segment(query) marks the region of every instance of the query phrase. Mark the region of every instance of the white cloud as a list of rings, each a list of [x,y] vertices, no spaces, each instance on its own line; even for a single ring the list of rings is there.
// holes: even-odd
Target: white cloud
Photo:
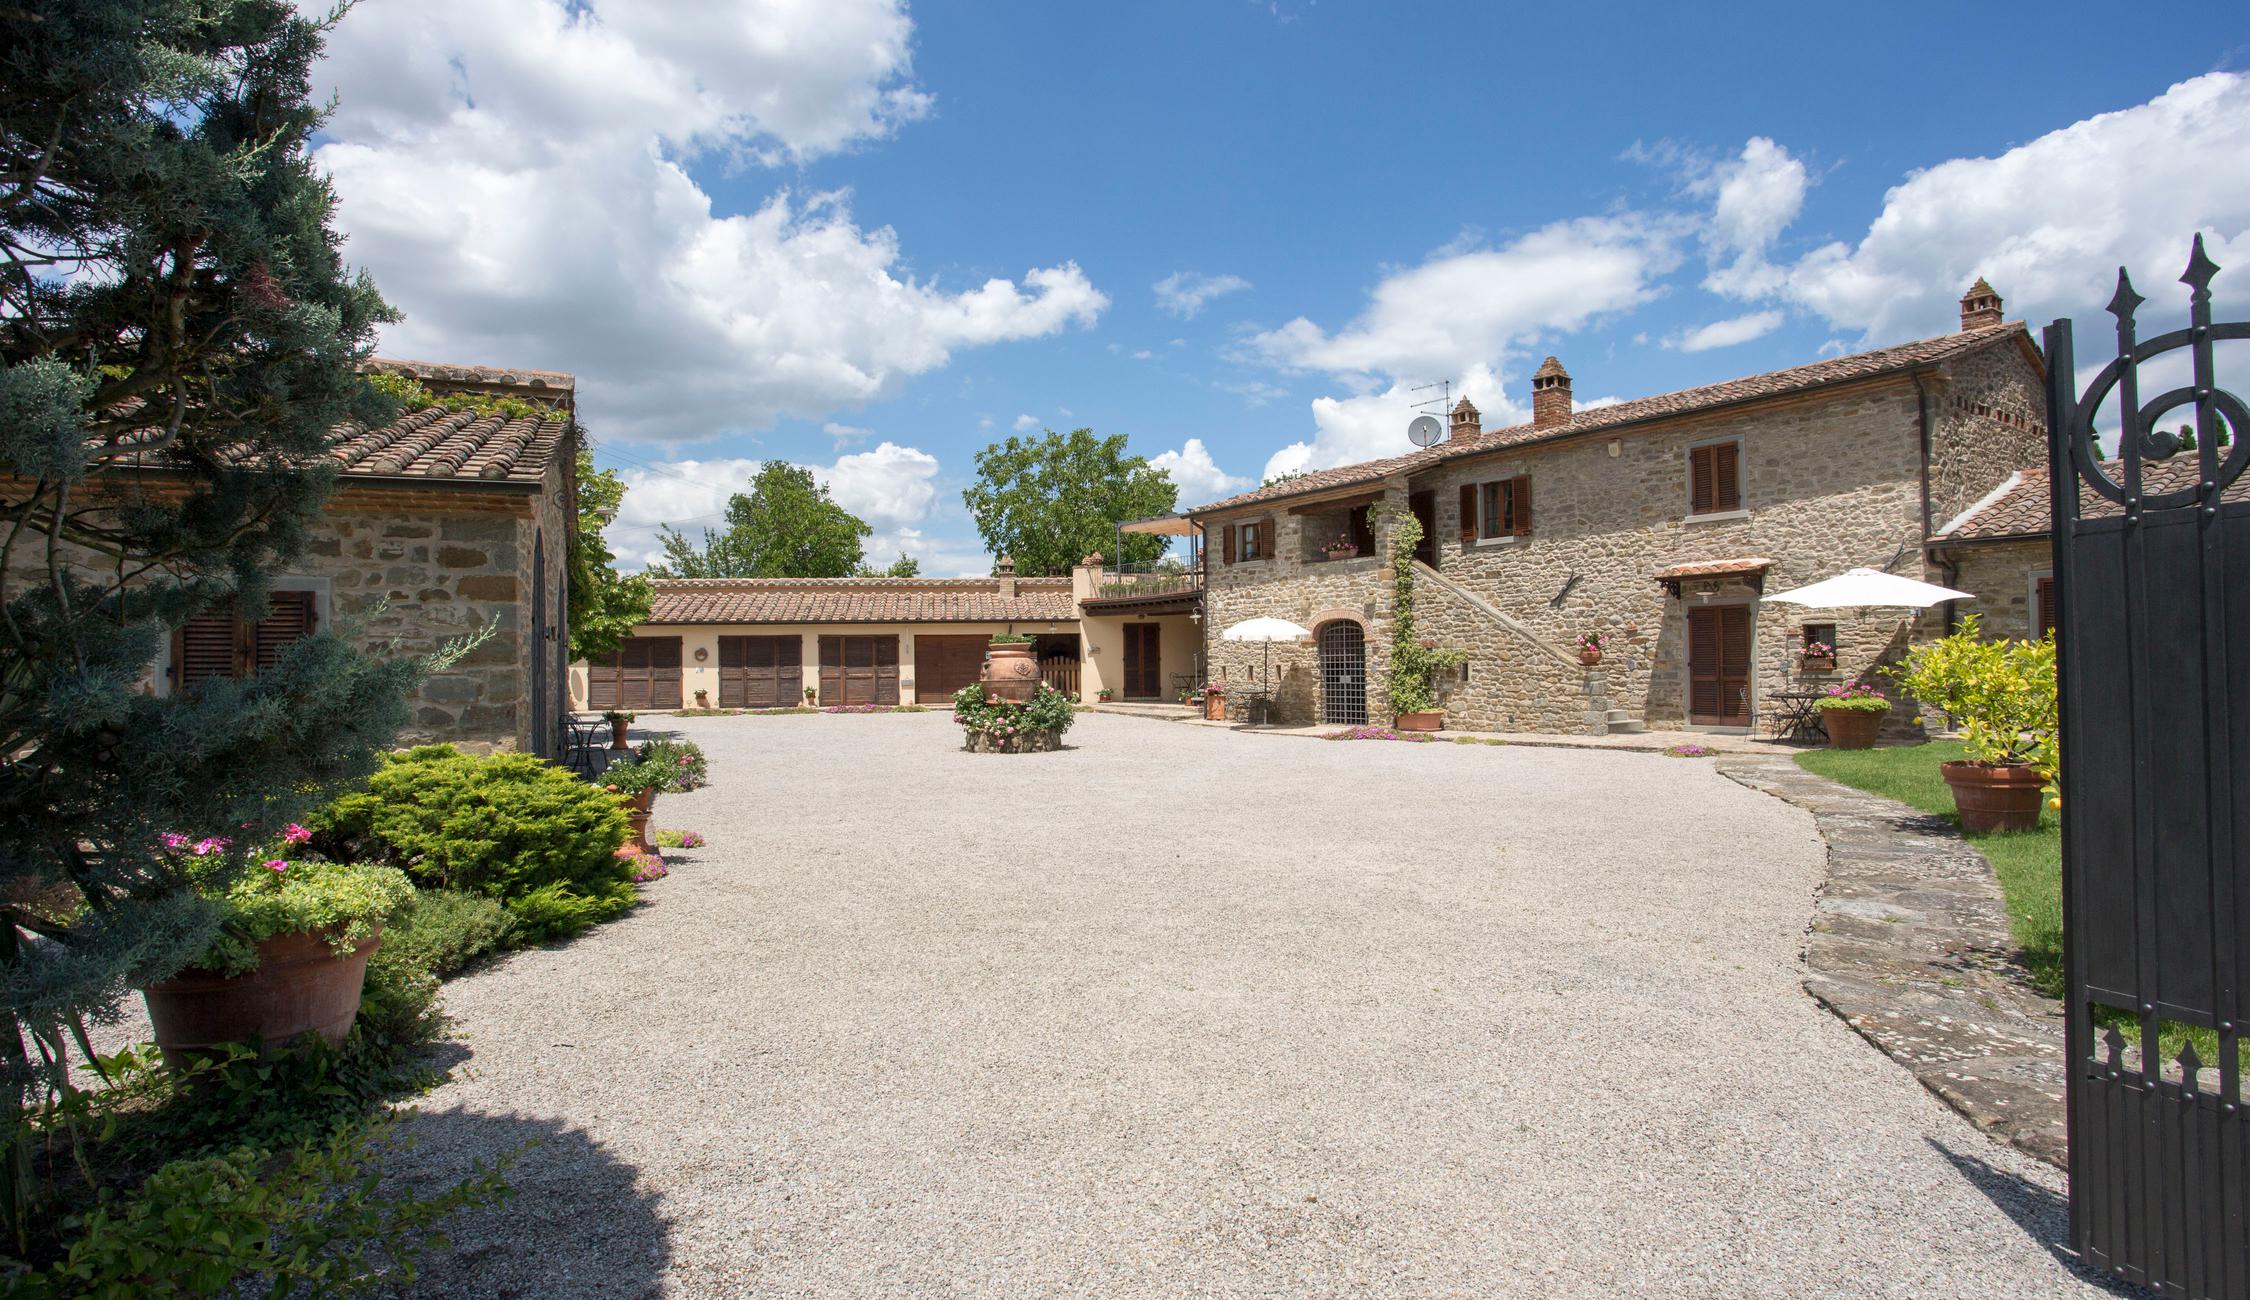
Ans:
[[[1180,270],[1153,284],[1157,306],[1162,310],[1184,319],[1194,318],[1213,299],[1253,287],[1246,279],[1233,274],[1208,275]]]
[[[1732,255],[1731,265],[1713,268],[1704,285],[1715,292],[1739,295],[1767,291],[1780,279],[1768,262],[1768,251],[1802,210],[1808,183],[1806,167],[1773,140],[1753,136],[1737,159],[1714,170],[1701,182],[1715,197],[1708,241],[1716,256]]]
[[[624,568],[637,569],[662,558],[659,529],[665,525],[698,540],[705,529],[722,529],[728,499],[747,490],[764,462],[747,458],[682,459],[648,466],[619,466],[619,474],[627,489],[618,517],[603,533]],[[901,547],[919,556],[924,550],[947,545],[926,541],[921,532],[937,504],[936,478],[941,463],[927,452],[885,441],[870,451],[841,456],[830,465],[809,467],[840,505],[869,523],[874,532],[865,549],[870,562],[889,563]]]
[[[1873,343],[1944,331],[1955,323],[1957,298],[1981,274],[2007,297],[2010,316],[2039,321],[2058,315],[2094,315],[2110,297],[2118,265],[2129,267],[2154,310],[2178,315],[2185,295],[2172,281],[2186,261],[2189,235],[2201,230],[2212,258],[2225,266],[2250,259],[2250,170],[2233,163],[2250,155],[2250,74],[2214,73],[2175,85],[2147,104],[2092,117],[1989,158],[1955,159],[1914,174],[1886,194],[1883,210],[1856,246],[1837,241],[1816,250],[1789,266],[1780,294]],[[2214,292],[2237,303],[2250,298],[2250,275],[2219,276]]]
[[[954,351],[1091,324],[1109,303],[1073,262],[959,288],[905,273],[898,234],[856,222],[845,194],[772,193],[748,212],[721,213],[689,170],[809,159],[880,139],[931,108],[911,75],[911,23],[898,0],[750,0],[718,10],[651,4],[587,7],[558,0],[397,0],[355,8],[338,26],[320,72],[341,101],[316,160],[335,179],[350,258],[369,268],[408,320],[385,331],[384,349],[410,356],[575,370],[590,424],[617,437],[673,441],[767,426],[780,417],[816,418],[894,392],[909,378],[944,366]]]
[[[1379,374],[1397,378],[1463,375],[1476,366],[1492,366],[1544,334],[1578,329],[1595,317],[1644,304],[1661,292],[1658,278],[1677,265],[1678,222],[1628,214],[1556,222],[1499,248],[1445,253],[1387,277],[1374,289],[1369,306],[1350,324],[1332,333],[1302,317],[1248,339],[1248,353],[1288,370],[1327,372],[1369,389]]]
[[[1289,389],[1261,380],[1251,379],[1237,382],[1217,382],[1213,385],[1222,391],[1229,392],[1241,397],[1247,406],[1257,408],[1289,395]]]
[[[1012,423],[1012,428],[1019,433],[1024,433],[1040,428],[1042,424],[1038,418],[1029,414],[1019,414]]]
[[[1310,403],[1316,431],[1311,439],[1290,444],[1273,453],[1262,471],[1262,478],[1400,455],[1416,450],[1405,432],[1428,393],[1414,391],[1402,381],[1381,392],[1342,398],[1323,396]],[[1453,389],[1455,401],[1464,395],[1479,409],[1483,427],[1505,427],[1529,419],[1529,411],[1509,398],[1500,376],[1490,367],[1474,367]]]
[[[835,421],[826,421],[821,430],[830,437],[838,448],[865,440],[873,436],[873,429],[850,425]]]
[[[1737,345],[1764,336],[1779,327],[1784,318],[1782,312],[1769,310],[1718,321],[1685,331],[1681,334],[1664,342],[1666,347],[1692,353]]]
[[[1149,459],[1152,467],[1166,471],[1179,491],[1179,504],[1182,508],[1206,503],[1250,486],[1250,480],[1224,472],[1215,462],[1204,442],[1198,438],[1188,438],[1180,449],[1165,451]]]

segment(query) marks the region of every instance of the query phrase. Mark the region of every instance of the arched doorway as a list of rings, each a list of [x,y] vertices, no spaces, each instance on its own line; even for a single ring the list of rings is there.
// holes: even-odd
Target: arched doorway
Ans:
[[[1324,724],[1347,725],[1364,725],[1368,722],[1364,633],[1358,623],[1339,620],[1324,624],[1318,630],[1317,641],[1321,689],[1321,719]]]

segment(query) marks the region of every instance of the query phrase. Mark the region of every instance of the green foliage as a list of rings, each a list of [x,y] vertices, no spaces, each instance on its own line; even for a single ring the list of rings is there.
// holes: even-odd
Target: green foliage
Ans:
[[[962,494],[986,546],[996,555],[1008,555],[1023,576],[1064,576],[1086,555],[1118,549],[1117,526],[1122,522],[1165,514],[1175,507],[1178,492],[1165,472],[1151,467],[1145,458],[1128,454],[1125,435],[1097,438],[1089,427],[1063,434],[1047,430],[1039,439],[1011,437],[976,454],[978,480]],[[1123,561],[1144,566],[1164,554],[1169,538],[1128,534],[1123,539]]]
[[[989,639],[989,644],[1031,644],[1036,639],[1032,636],[1008,632],[993,634]]]
[[[616,652],[637,626],[648,621],[654,593],[645,574],[619,574],[602,532],[617,517],[626,488],[616,470],[596,470],[590,450],[581,444],[576,459],[577,520],[568,561],[568,611],[572,659],[599,660]]]
[[[170,632],[195,614],[236,608],[261,614],[271,574],[299,554],[335,479],[332,428],[349,419],[381,419],[394,405],[357,374],[389,312],[371,282],[344,267],[329,185],[308,154],[325,109],[309,93],[327,19],[272,0],[49,0],[0,15],[0,476],[11,483],[0,519],[0,876],[12,901],[0,930],[0,994],[12,1021],[0,1044],[11,1116],[62,1090],[74,1027],[114,1016],[127,988],[176,973],[214,939],[218,911],[159,847],[164,832],[262,842],[338,785],[365,773],[408,716],[403,698],[422,665],[374,660],[331,635],[306,639],[256,675],[155,699],[140,686]],[[0,1185],[0,1213],[18,1242],[43,1209],[17,1150]],[[257,869],[235,854],[225,870]]]
[[[131,1193],[110,1192],[66,1227],[74,1238],[62,1259],[11,1281],[10,1293],[27,1297],[69,1296],[115,1298],[223,1295],[254,1284],[273,1296],[362,1294],[414,1280],[416,1256],[448,1247],[438,1224],[463,1209],[507,1198],[502,1168],[481,1166],[465,1181],[430,1195],[381,1189],[383,1164],[399,1140],[387,1121],[351,1126],[271,1155],[253,1148],[167,1163]]]
[[[436,394],[410,375],[378,370],[362,377],[366,385],[406,413],[435,408],[455,412],[467,412],[482,416],[496,416],[506,420],[535,419],[559,420],[565,417],[553,408],[519,397],[470,392]]]
[[[863,556],[863,542],[872,532],[870,526],[838,505],[807,467],[769,460],[760,467],[749,494],[736,494],[729,499],[724,532],[706,529],[700,546],[668,526],[659,530],[666,561],[650,570],[654,576],[680,578],[759,577],[845,577],[857,573]]]
[[[344,864],[304,859],[289,861],[275,858],[239,876],[220,897],[220,936],[195,964],[235,976],[258,968],[257,944],[280,935],[321,931],[339,956],[349,955],[414,894],[406,874],[392,867],[369,864]]]
[[[448,746],[426,746],[388,757],[363,790],[343,797],[307,819],[318,847],[339,860],[371,859],[400,866],[422,886],[466,890],[500,900],[513,913],[527,942],[565,936],[625,911],[635,900],[629,869],[614,856],[628,829],[619,799],[527,754],[465,755]]]
[[[1973,761],[1994,764],[2028,764],[2052,775],[2059,772],[2058,707],[2055,646],[2052,634],[2036,642],[1981,637],[1978,616],[1970,615],[1952,636],[1910,648],[1905,666],[1895,674],[1899,688],[1954,718]]]
[[[1076,712],[1068,696],[1041,682],[1028,702],[1018,703],[990,695],[982,683],[972,683],[957,690],[952,698],[953,719],[968,732],[987,736],[996,747],[1004,749],[1020,746],[1031,736],[1051,734],[1059,739],[1075,721]]]
[[[602,772],[601,777],[605,789],[613,794],[630,797],[649,791],[663,792],[670,788],[675,775],[654,763],[645,762],[637,756],[626,761],[613,763]]]
[[[386,928],[378,958],[442,977],[453,975],[478,959],[513,947],[516,928],[515,920],[503,904],[489,896],[458,890],[433,889],[417,891]]]
[[[1824,710],[1856,712],[1888,712],[1893,704],[1886,695],[1865,682],[1856,681],[1827,689],[1818,705]]]
[[[1438,672],[1455,669],[1467,661],[1466,653],[1456,649],[1440,649],[1423,647],[1415,625],[1415,581],[1412,566],[1415,549],[1424,535],[1419,521],[1409,512],[1392,512],[1391,566],[1394,574],[1394,600],[1391,621],[1392,644],[1386,682],[1387,697],[1394,714],[1421,712],[1437,707],[1436,678]]]
[[[919,560],[902,552],[891,565],[880,568],[866,564],[860,565],[856,576],[883,578],[912,578],[920,575]]]
[[[708,783],[709,775],[708,758],[699,746],[691,741],[669,738],[657,738],[644,743],[636,753],[638,761],[670,775],[659,788],[671,792],[682,792],[695,789]]]

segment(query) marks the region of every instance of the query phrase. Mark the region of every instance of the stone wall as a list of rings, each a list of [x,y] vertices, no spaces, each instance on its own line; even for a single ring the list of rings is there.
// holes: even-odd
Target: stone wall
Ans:
[[[1221,635],[1226,628],[1256,617],[1280,617],[1318,633],[1322,624],[1344,618],[1362,622],[1367,631],[1367,692],[1370,720],[1381,720],[1388,647],[1376,624],[1389,595],[1377,553],[1332,562],[1320,554],[1317,543],[1334,535],[1333,520],[1326,516],[1293,515],[1284,506],[1271,512],[1275,543],[1272,557],[1226,565],[1222,546],[1208,545],[1205,622],[1210,678],[1229,687],[1229,716],[1245,717],[1249,693],[1269,689],[1274,695],[1274,720],[1284,726],[1323,723],[1316,642],[1276,643],[1270,647],[1261,643],[1227,642]],[[1388,544],[1388,527],[1378,526],[1377,552]],[[1262,516],[1245,513],[1236,522]]]
[[[1977,614],[1981,631],[1987,636],[2026,639],[2032,636],[2037,613],[2033,604],[2035,579],[2053,572],[2053,556],[2050,544],[2045,538],[2035,540],[1985,543],[1958,546],[1947,553],[1954,566],[1953,587],[1976,594],[1976,601],[1959,603],[1958,614]]]
[[[2006,480],[2013,472],[2046,465],[2045,402],[2042,373],[2019,346],[2011,343],[1983,349],[1947,363],[1929,387],[1931,415],[1931,531],[1942,532],[1949,522]]]

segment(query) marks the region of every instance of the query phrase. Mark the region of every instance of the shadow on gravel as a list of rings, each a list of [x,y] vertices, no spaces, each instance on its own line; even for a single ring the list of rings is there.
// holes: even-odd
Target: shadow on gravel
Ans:
[[[658,1196],[637,1186],[637,1171],[610,1154],[585,1133],[552,1120],[449,1111],[422,1113],[401,1127],[416,1145],[396,1157],[389,1179],[425,1191],[457,1181],[477,1162],[489,1164],[515,1153],[505,1178],[515,1194],[502,1204],[465,1212],[443,1225],[451,1247],[420,1260],[421,1276],[401,1294],[434,1297],[642,1296],[659,1293],[670,1258],[667,1223],[658,1210]]]
[[[1959,1152],[1934,1139],[1925,1139],[1933,1149],[2034,1241],[2077,1276],[2115,1296],[2137,1298],[2152,1294],[2083,1266],[2069,1243],[2068,1207],[2066,1198],[1999,1168],[1978,1157]]]

